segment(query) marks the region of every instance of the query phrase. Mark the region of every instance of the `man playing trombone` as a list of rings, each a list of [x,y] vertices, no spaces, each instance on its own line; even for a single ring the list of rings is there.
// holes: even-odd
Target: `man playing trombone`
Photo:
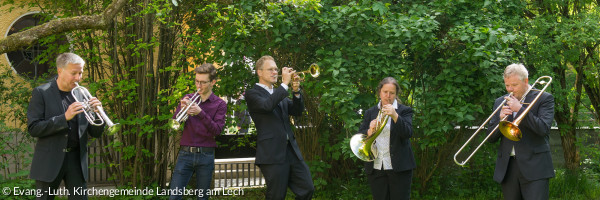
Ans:
[[[512,121],[518,119],[523,119],[518,127],[522,133],[522,138],[517,141],[510,134],[507,138],[497,130],[490,138],[490,142],[500,141],[493,179],[501,184],[504,198],[513,200],[522,199],[549,199],[549,179],[555,176],[552,161],[549,142],[550,127],[554,117],[554,99],[552,95],[545,92],[540,95],[537,101],[533,101],[540,92],[536,90],[528,90],[532,87],[528,83],[528,72],[522,64],[512,64],[506,67],[503,76],[506,89],[511,94],[500,97],[495,100],[494,109],[502,106],[502,110],[493,116],[488,127],[488,131],[492,131],[492,127],[496,127],[505,116],[507,121]],[[532,106],[530,110],[526,110],[527,106]],[[507,102],[503,105],[499,105],[505,100]],[[522,105],[521,100],[524,96],[525,98]],[[522,114],[526,115],[521,118]]]
[[[196,188],[203,193],[198,195],[198,199],[208,199],[208,190],[211,184],[212,176],[214,170],[215,148],[217,147],[215,136],[220,135],[224,128],[227,109],[226,102],[213,93],[212,89],[216,82],[216,70],[212,64],[207,63],[195,68],[195,84],[197,92],[192,94],[188,94],[181,100],[173,118],[179,118],[179,116],[186,115],[180,123],[186,121],[180,143],[180,149],[177,160],[170,183],[170,188],[174,191],[179,191],[175,195],[171,194],[170,199],[181,199],[182,197],[179,192],[183,192],[193,174],[196,173]]]
[[[296,196],[296,199],[311,199],[314,192],[314,187],[309,169],[304,161],[291,128],[289,115],[300,116],[304,110],[304,105],[302,95],[300,89],[299,77],[292,68],[283,67],[282,72],[282,82],[280,86],[275,88],[273,86],[277,81],[279,71],[275,62],[271,56],[263,56],[256,63],[255,68],[259,81],[253,88],[249,89],[244,93],[250,115],[255,124],[257,132],[257,147],[255,164],[258,165],[265,178],[267,186],[266,199],[285,199],[288,186]],[[293,76],[294,80],[291,89],[294,94],[291,101],[288,97],[289,95],[289,85],[292,81]]]
[[[54,199],[54,196],[49,194],[55,194],[60,182],[64,180],[66,188],[69,192],[69,199],[87,199],[86,193],[76,197],[75,190],[85,190],[88,177],[87,148],[87,136],[100,137],[105,125],[91,126],[82,113],[86,104],[96,109],[102,104],[97,98],[93,97],[87,102],[76,102],[73,94],[82,100],[81,93],[72,93],[72,89],[76,87],[76,83],[81,81],[85,62],[80,56],[72,53],[63,53],[58,56],[56,61],[57,69],[57,78],[45,84],[35,88],[32,93],[27,112],[28,124],[28,133],[37,139],[29,177],[36,180],[36,188],[42,192],[40,199]]]

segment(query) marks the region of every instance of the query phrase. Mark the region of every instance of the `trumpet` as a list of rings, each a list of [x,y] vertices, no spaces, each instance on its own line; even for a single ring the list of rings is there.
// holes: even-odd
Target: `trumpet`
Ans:
[[[301,79],[304,79],[306,76],[306,74],[310,74],[313,78],[317,78],[320,74],[320,68],[318,64],[314,63],[312,63],[309,68],[309,69],[304,71],[298,72],[296,72],[292,75],[294,75],[299,74],[297,75],[302,76]],[[278,75],[276,76],[280,77],[283,75]],[[293,77],[295,76],[291,76]]]
[[[199,91],[200,93],[200,89],[198,89],[190,99],[190,103],[180,110],[177,114],[175,119],[170,119],[169,123],[171,128],[174,130],[180,130],[178,129],[182,126],[180,125],[187,120],[189,116],[187,113],[187,111],[191,108],[195,101],[199,99],[200,98]],[[203,102],[201,98],[199,103]]]
[[[350,142],[350,146],[352,151],[355,155],[357,157],[361,160],[369,162],[374,160],[374,154],[371,149],[373,143],[377,137],[378,137],[385,127],[390,117],[389,115],[385,115],[382,111],[382,109],[380,109],[376,119],[377,124],[377,128],[375,132],[370,136],[365,137],[365,134],[360,133],[356,134],[351,138]]]
[[[86,88],[81,86],[76,82],[76,87],[72,89],[71,93],[74,98],[76,102],[81,102],[83,105],[83,112],[88,122],[92,125],[97,126],[101,126],[106,123],[108,127],[108,133],[112,135],[120,130],[120,124],[118,123],[116,124],[112,122],[106,114],[102,107],[103,106],[96,106],[97,112],[94,109],[89,102],[93,97]],[[75,91],[78,91],[83,97],[83,99],[78,99],[76,94],[75,96]]]
[[[521,131],[518,127],[518,125],[523,118],[529,111],[547,88],[552,81],[552,78],[548,76],[542,76],[537,79],[534,83],[524,94],[520,101],[523,104],[529,104],[525,111],[512,123],[507,121],[508,116],[506,116],[501,120],[499,124],[495,126],[492,130],[476,148],[464,161],[460,162],[457,159],[457,157],[460,153],[483,128],[491,119],[497,112],[501,110],[503,106],[506,102],[506,100],[502,101],[499,105],[493,112],[479,127],[460,149],[455,153],[454,158],[455,163],[463,167],[479,149],[489,138],[496,130],[500,129],[501,133],[507,138],[514,141],[519,141],[522,137]],[[540,91],[539,93],[531,103],[523,103],[528,93],[533,90]],[[543,89],[539,90],[538,89],[534,89],[536,84],[544,85]],[[550,79],[547,81],[543,80],[545,79]],[[513,94],[512,91],[509,96]]]
[[[320,74],[320,67],[316,63],[312,63],[309,68],[310,69],[303,71],[294,73],[297,74],[301,75],[304,77],[302,78],[303,80],[306,75],[306,73],[309,73],[313,78],[317,78]]]

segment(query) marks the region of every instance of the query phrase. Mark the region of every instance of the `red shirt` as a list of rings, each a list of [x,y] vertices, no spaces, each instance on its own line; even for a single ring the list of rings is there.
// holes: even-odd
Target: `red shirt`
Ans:
[[[203,110],[197,115],[193,116],[189,116],[185,123],[180,145],[184,146],[203,147],[217,147],[215,136],[219,135],[223,131],[225,123],[225,119],[227,108],[225,101],[218,97],[213,92],[208,99],[202,101],[198,106]],[[176,115],[181,109],[181,103],[177,108],[173,117],[175,120]],[[194,93],[185,95],[185,97],[191,98]],[[195,103],[199,102],[200,97]]]

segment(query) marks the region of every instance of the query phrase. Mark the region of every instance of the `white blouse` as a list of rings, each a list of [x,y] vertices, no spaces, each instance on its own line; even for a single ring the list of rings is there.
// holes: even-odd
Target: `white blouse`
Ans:
[[[371,150],[375,153],[374,165],[374,169],[382,170],[393,170],[392,166],[390,154],[390,134],[391,124],[394,120],[390,117],[387,122],[384,128],[380,134],[375,140],[375,144],[373,145],[374,149]],[[395,110],[399,107],[396,100],[394,100],[393,106]],[[379,109],[381,109],[381,101],[378,104]]]

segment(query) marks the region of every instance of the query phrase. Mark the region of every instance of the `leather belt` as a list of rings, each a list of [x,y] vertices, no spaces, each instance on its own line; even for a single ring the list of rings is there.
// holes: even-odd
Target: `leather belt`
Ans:
[[[181,148],[180,149],[187,152],[195,153],[208,152],[206,153],[214,152],[215,148],[213,147],[197,147],[185,146],[181,146]]]

